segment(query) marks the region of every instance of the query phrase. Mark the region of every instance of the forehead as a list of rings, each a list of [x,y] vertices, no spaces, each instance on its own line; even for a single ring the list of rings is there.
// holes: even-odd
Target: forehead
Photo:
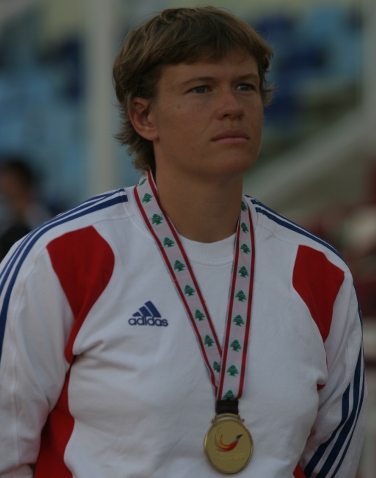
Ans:
[[[176,65],[169,65],[164,68],[159,79],[159,86],[177,86],[191,80],[198,78],[211,78],[218,81],[225,80],[234,80],[239,77],[243,77],[247,75],[259,77],[258,65],[253,55],[236,52],[223,58],[216,60],[209,59],[205,60],[200,60],[188,63],[180,63]]]

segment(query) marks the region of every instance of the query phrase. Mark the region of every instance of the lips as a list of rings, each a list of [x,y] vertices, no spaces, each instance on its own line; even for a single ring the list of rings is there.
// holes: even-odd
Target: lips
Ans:
[[[216,142],[235,141],[244,141],[249,140],[249,136],[243,131],[239,130],[227,130],[220,133],[213,138],[212,137],[212,141]]]

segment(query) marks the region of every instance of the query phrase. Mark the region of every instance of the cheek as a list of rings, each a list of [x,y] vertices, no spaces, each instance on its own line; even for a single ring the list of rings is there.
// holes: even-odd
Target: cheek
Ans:
[[[183,145],[186,150],[191,145],[192,130],[195,122],[188,120],[185,113],[184,104],[181,103],[175,104],[173,108],[167,108],[158,116],[158,134],[161,145],[163,149],[175,155],[176,150],[180,150]]]
[[[192,108],[187,108],[184,102],[176,104],[172,108],[167,108],[163,116],[162,120],[164,124],[165,129],[169,129],[175,131],[179,136],[183,136],[188,135],[190,131],[194,130],[196,126],[200,119],[200,113]]]
[[[164,128],[175,129],[179,129],[179,125],[183,124],[186,120],[186,109],[184,103],[181,102],[177,103],[166,103],[163,108],[160,108],[158,114],[158,126]]]

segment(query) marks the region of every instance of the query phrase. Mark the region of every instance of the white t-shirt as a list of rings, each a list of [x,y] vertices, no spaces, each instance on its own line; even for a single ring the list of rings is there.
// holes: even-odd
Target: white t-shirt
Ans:
[[[235,234],[225,239],[214,243],[201,243],[179,236],[190,261],[201,290],[206,301],[207,306],[219,338],[222,339],[224,331],[227,312],[229,293],[229,288],[231,277],[234,254],[234,248]]]

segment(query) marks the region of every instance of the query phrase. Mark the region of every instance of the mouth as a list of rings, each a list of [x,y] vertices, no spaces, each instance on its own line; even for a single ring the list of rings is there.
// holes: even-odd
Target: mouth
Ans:
[[[227,130],[220,133],[213,138],[212,139],[213,142],[225,144],[243,144],[249,141],[249,137],[244,131],[240,130]]]

